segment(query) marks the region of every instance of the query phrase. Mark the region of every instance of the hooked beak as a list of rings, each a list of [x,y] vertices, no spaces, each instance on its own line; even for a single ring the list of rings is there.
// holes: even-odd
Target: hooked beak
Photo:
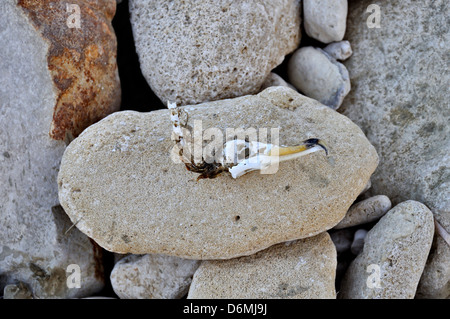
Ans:
[[[328,151],[326,145],[322,140],[316,138],[312,138],[304,141],[302,144],[294,146],[287,146],[275,147],[269,151],[269,156],[278,156],[281,158],[286,157],[287,160],[294,157],[298,157],[313,152],[318,151],[319,147],[323,149],[328,157]]]

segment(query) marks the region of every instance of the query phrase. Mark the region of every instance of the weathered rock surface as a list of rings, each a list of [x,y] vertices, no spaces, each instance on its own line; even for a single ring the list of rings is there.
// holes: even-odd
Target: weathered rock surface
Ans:
[[[110,24],[115,8],[115,1],[70,1],[80,6],[81,28],[69,28],[66,21],[73,12],[67,12],[66,2],[44,1],[2,1],[0,8],[0,153],[0,291],[7,285],[22,282],[36,298],[55,298],[80,297],[94,293],[103,287],[103,277],[98,259],[101,249],[76,229],[64,234],[71,225],[64,213],[60,212],[56,177],[65,147],[64,141],[72,138],[88,125],[119,107],[118,95],[120,91],[115,62],[115,38]],[[78,264],[83,273],[81,289],[68,289],[66,283],[66,268],[71,263]]]
[[[171,2],[151,0],[130,0],[130,11],[134,37],[142,71],[153,91],[165,104],[169,101],[184,105],[216,100],[257,93],[272,69],[281,64],[285,56],[297,48],[301,38],[300,21],[300,0],[251,0],[234,1],[230,0],[212,1],[179,1]]]
[[[406,201],[394,207],[370,230],[365,238],[363,250],[350,265],[342,281],[338,297],[345,299],[410,299],[414,298],[418,284],[422,274],[433,239],[434,228],[433,213],[424,205],[415,201]]]
[[[352,205],[343,220],[340,221],[339,224],[334,227],[336,229],[340,229],[354,226],[367,223],[374,221],[378,219],[391,209],[392,205],[388,197],[384,195],[378,195],[366,199],[356,203]]]
[[[194,276],[187,299],[211,298],[226,299],[272,299],[276,298],[291,299],[332,299],[336,297],[335,288],[336,251],[328,233],[324,232],[314,237],[296,241],[278,244],[253,255],[222,261],[203,261]]]
[[[304,27],[307,35],[324,43],[329,43],[335,41],[341,41],[345,35],[346,27],[347,11],[348,7],[347,0],[303,0]]]
[[[350,2],[346,37],[356,49],[350,59],[345,62],[351,76],[354,86],[342,105],[341,110],[362,128],[376,148],[380,156],[380,165],[372,179],[372,194],[385,194],[390,198],[394,205],[408,199],[414,199],[427,205],[444,228],[450,233],[450,193],[448,185],[450,173],[450,116],[448,104],[448,85],[450,77],[447,55],[449,51],[450,32],[447,26],[450,13],[450,5],[448,1],[440,0],[429,3],[419,3],[410,0],[384,2],[382,6],[380,28],[369,28],[366,24],[369,13],[363,14],[372,1],[364,0]],[[438,238],[431,254],[429,264],[433,269],[426,267],[424,276],[435,279],[424,282],[420,289],[426,289],[426,282],[436,282],[429,291],[436,290],[440,296],[450,296],[450,271],[440,272],[441,269],[450,269],[450,247]]]
[[[187,294],[192,278],[201,261],[183,259],[176,257],[154,254],[148,254],[146,255],[130,255],[123,258],[116,263],[110,277],[112,286],[116,294],[122,299],[172,299],[181,298]]]
[[[35,50],[43,50],[46,55],[46,63],[50,79],[46,74],[35,80],[41,84],[52,87],[55,95],[51,101],[53,108],[53,117],[49,133],[52,138],[58,140],[69,140],[77,136],[83,129],[107,115],[119,109],[121,92],[116,59],[117,42],[111,23],[115,13],[116,5],[113,0],[77,0],[71,1],[70,5],[64,2],[21,0],[7,0],[13,6],[18,3],[13,10],[13,15],[20,15],[21,22],[10,16],[11,26],[15,23],[24,23],[24,18],[35,30],[29,34],[37,39],[32,42]],[[5,50],[20,50],[16,39],[7,35],[3,46],[9,46]],[[22,64],[23,60],[18,55],[7,61],[15,72],[16,66]],[[47,42],[45,46],[41,44]]]
[[[351,87],[349,75],[347,70],[344,65],[338,62],[321,49],[308,46],[298,49],[291,57],[288,64],[288,75],[290,83],[301,92],[309,97],[313,98],[326,105],[334,109],[338,109],[345,97],[349,92]]]
[[[329,147],[329,157],[322,152],[312,153],[297,160],[282,162],[276,174],[261,174],[255,171],[234,180],[227,172],[214,179],[196,180],[198,175],[186,170],[185,165],[172,162],[171,155],[176,149],[171,138],[172,131],[169,110],[162,110],[146,113],[127,111],[115,113],[89,128],[68,146],[63,158],[58,179],[60,200],[67,213],[78,228],[106,249],[120,253],[158,253],[193,259],[225,259],[253,253],[280,242],[312,236],[333,227],[342,219],[350,206],[367,183],[378,162],[378,156],[359,128],[345,117],[316,101],[285,87],[272,87],[256,95],[184,107],[189,113],[187,125],[193,126],[195,120],[202,120],[202,130],[215,127],[224,132],[226,128],[261,129],[279,128],[279,144],[294,145],[310,137],[321,137]]]

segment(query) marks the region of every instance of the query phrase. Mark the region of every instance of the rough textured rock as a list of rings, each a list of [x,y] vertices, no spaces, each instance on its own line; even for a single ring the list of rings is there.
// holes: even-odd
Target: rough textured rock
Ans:
[[[321,49],[310,47],[302,47],[293,54],[290,59],[288,65],[288,73],[289,81],[300,91],[307,96],[315,99],[331,108],[336,109],[341,105],[345,97],[349,92],[351,87],[349,75],[347,70],[344,65],[338,62]]]
[[[362,128],[376,148],[380,156],[380,165],[372,179],[372,194],[385,194],[390,198],[394,205],[408,199],[414,199],[427,205],[444,228],[450,231],[450,199],[448,183],[450,174],[450,114],[448,106],[448,86],[450,75],[448,60],[449,49],[450,33],[447,26],[450,13],[450,5],[448,1],[440,0],[429,3],[418,3],[412,0],[383,2],[380,28],[368,28],[366,24],[368,15],[365,11],[372,2],[368,0],[350,2],[346,37],[357,50],[345,64],[349,70],[354,87],[343,103],[341,110]],[[450,297],[450,272],[439,273],[438,269],[450,269],[450,248],[438,238],[430,257],[429,265],[435,265],[428,276],[434,277],[437,286],[446,287],[446,294]],[[427,266],[425,273],[429,271]]]
[[[26,15],[29,23],[36,29],[34,36],[40,38],[48,43],[48,49],[39,46],[38,50],[46,50],[47,67],[52,81],[45,84],[53,87],[55,95],[52,125],[50,131],[50,136],[58,140],[71,139],[77,136],[83,129],[102,118],[106,115],[118,110],[120,106],[120,83],[116,61],[116,38],[111,23],[115,13],[116,5],[113,0],[75,0],[70,2],[70,6],[65,2],[22,0],[8,0],[12,4],[17,3],[16,14]],[[80,9],[80,28],[76,27],[76,10],[72,7],[77,5]],[[22,63],[22,60],[17,59],[8,61],[12,66]],[[15,45],[6,40],[4,45],[9,45],[13,50]],[[48,76],[40,79],[48,82]],[[17,12],[22,9],[23,13]]]
[[[324,232],[314,237],[296,241],[278,244],[253,255],[222,261],[203,261],[194,276],[187,299],[215,298],[220,299],[272,299],[276,298],[291,299],[331,299],[336,297],[335,288],[336,251],[328,233]]]
[[[256,95],[184,107],[189,113],[187,125],[193,126],[194,121],[202,120],[202,130],[215,127],[225,133],[225,128],[262,129],[279,128],[279,144],[295,145],[309,137],[320,137],[329,147],[329,157],[322,152],[313,153],[296,160],[281,163],[276,174],[261,174],[255,171],[234,180],[227,172],[214,179],[195,180],[199,175],[187,171],[183,163],[174,163],[170,158],[175,149],[171,136],[170,112],[165,110],[143,113],[128,111],[118,112],[91,126],[69,145],[63,157],[58,179],[60,200],[70,218],[77,223],[77,227],[106,249],[120,253],[159,253],[194,259],[215,259],[230,258],[253,253],[277,243],[311,236],[329,229],[339,222],[366,184],[378,161],[376,153],[359,128],[345,117],[316,101],[285,87],[271,87]]]
[[[340,229],[354,226],[374,221],[378,219],[391,209],[391,202],[387,196],[382,195],[378,195],[366,199],[356,203],[352,205],[343,220],[340,221],[339,224],[334,227],[336,229]]]
[[[75,228],[65,234],[70,225],[64,213],[60,212],[56,177],[65,145],[62,140],[75,136],[85,127],[119,106],[116,98],[118,85],[115,61],[115,38],[109,23],[114,13],[115,1],[72,1],[71,4],[79,4],[81,11],[82,29],[70,29],[65,23],[72,12],[67,12],[66,3],[51,1],[9,1],[2,1],[0,8],[0,130],[0,233],[2,237],[0,248],[0,289],[21,280],[36,298],[57,298],[85,296],[103,288],[103,277],[99,263],[101,249]],[[78,264],[83,272],[81,289],[66,289],[66,267],[72,263]]]
[[[406,201],[396,206],[387,213],[367,234],[363,250],[350,265],[342,282],[338,297],[345,299],[410,299],[414,298],[418,284],[426,262],[433,238],[434,228],[433,214],[425,205],[415,201]]]
[[[341,41],[345,35],[346,27],[347,11],[348,7],[347,0],[304,0],[303,5],[304,27],[307,35],[324,43],[329,43],[335,41]]]
[[[181,298],[187,294],[193,276],[201,261],[183,259],[181,258],[155,254],[148,254],[146,255],[130,255],[123,258],[116,263],[110,277],[112,286],[116,294],[122,299],[170,299]]]
[[[286,55],[296,49],[300,41],[300,0],[250,0],[234,1],[230,0],[210,1],[177,1],[173,2],[150,0],[130,0],[130,11],[134,37],[143,73],[155,94],[166,104],[168,100],[185,105],[257,93],[272,69],[281,63]]]

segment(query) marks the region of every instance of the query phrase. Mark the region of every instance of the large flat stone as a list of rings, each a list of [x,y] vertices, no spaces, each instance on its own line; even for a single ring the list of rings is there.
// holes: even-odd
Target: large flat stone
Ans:
[[[170,159],[174,143],[171,139],[172,130],[169,110],[141,113],[129,111],[116,113],[90,127],[68,146],[62,160],[58,179],[60,200],[67,213],[78,228],[106,249],[120,253],[159,253],[194,259],[219,259],[251,254],[279,242],[312,236],[333,227],[342,219],[350,206],[367,183],[378,162],[377,154],[360,129],[347,118],[314,100],[303,96],[291,89],[283,87],[269,88],[257,95],[206,103],[196,106],[186,106],[189,116],[188,125],[193,125],[195,120],[202,120],[203,130],[216,127],[225,132],[225,128],[280,128],[280,144],[295,145],[307,138],[318,137],[325,141],[329,149],[329,157],[323,152],[313,153],[295,160],[280,163],[278,171],[274,174],[263,174],[252,172],[234,180],[227,172],[214,179],[195,180],[198,175],[186,170],[184,163],[176,164]]]
[[[328,233],[324,232],[316,236],[301,240],[276,245],[252,255],[223,261],[203,261],[194,276],[187,299],[276,299],[336,299],[335,285],[336,257],[336,250]]]
[[[450,5],[448,1],[442,0],[419,3],[413,0],[380,2],[381,15],[380,28],[369,28],[367,8],[373,1],[364,0],[350,2],[346,37],[355,49],[352,57],[345,62],[353,85],[340,110],[359,125],[376,148],[380,158],[380,164],[373,176],[371,194],[386,194],[395,205],[405,200],[413,199],[423,203],[431,209],[435,217],[448,232],[450,232],[450,194],[448,185],[450,173],[450,118],[448,95],[448,86],[450,75],[448,62],[450,35],[448,24]],[[420,289],[424,289],[423,296],[434,297],[450,296],[450,271],[442,272],[442,269],[450,269],[450,247],[440,238],[434,247],[429,264],[425,270],[429,279],[424,281]]]

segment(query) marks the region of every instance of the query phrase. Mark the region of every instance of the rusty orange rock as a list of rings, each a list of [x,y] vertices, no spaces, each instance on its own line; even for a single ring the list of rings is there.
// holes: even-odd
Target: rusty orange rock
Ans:
[[[18,6],[22,8],[42,36],[49,44],[47,58],[48,68],[53,80],[56,99],[53,114],[53,118],[49,132],[51,138],[68,142],[79,135],[85,128],[120,108],[121,91],[116,60],[117,54],[117,42],[111,22],[116,10],[116,0],[72,0],[70,6],[65,2],[45,0],[41,1],[25,0],[18,0]],[[79,27],[74,27],[70,23],[71,16],[75,11],[71,11],[74,6],[79,10]]]

